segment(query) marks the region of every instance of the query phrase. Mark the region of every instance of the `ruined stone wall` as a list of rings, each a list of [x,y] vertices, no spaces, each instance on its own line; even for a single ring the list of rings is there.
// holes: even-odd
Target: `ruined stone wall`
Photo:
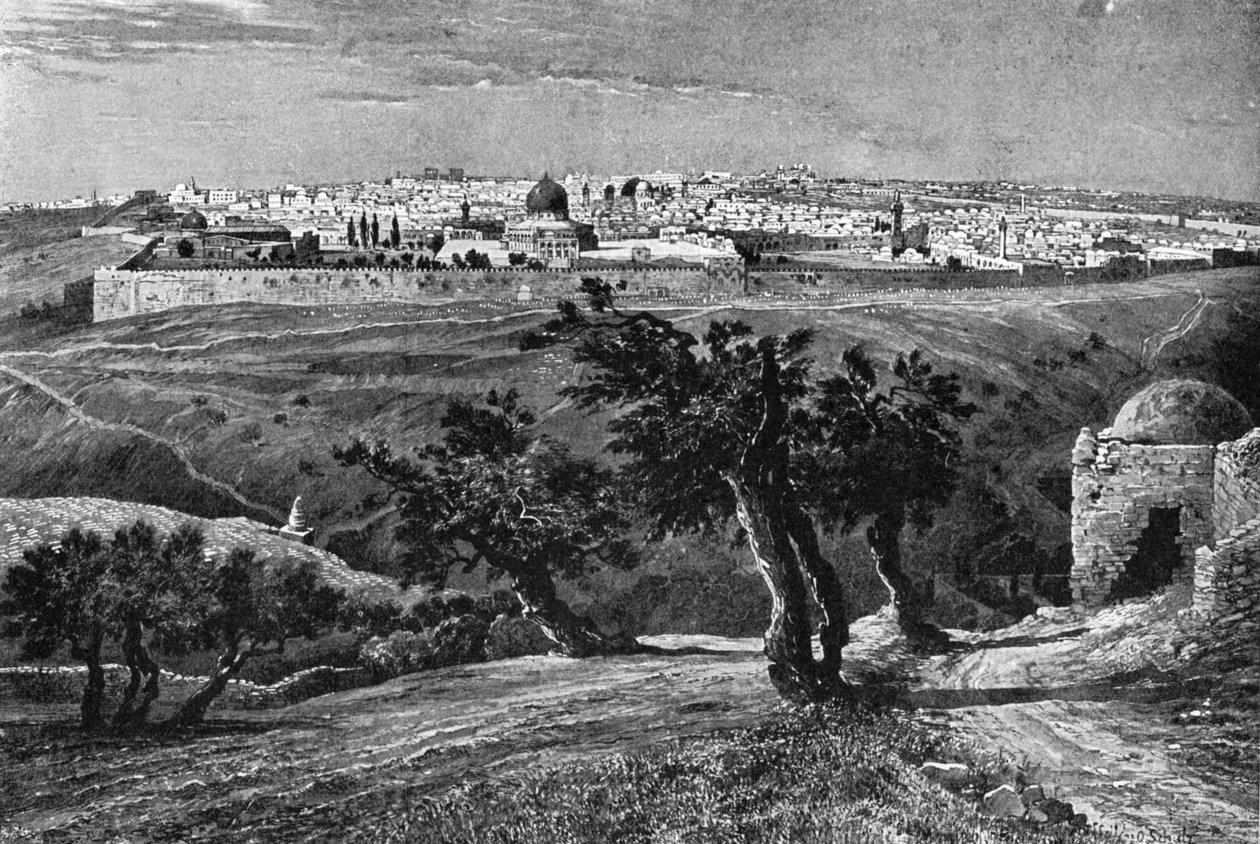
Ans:
[[[1193,606],[1194,612],[1216,623],[1229,625],[1238,624],[1254,629],[1260,627],[1260,516],[1235,526],[1215,542],[1215,547],[1202,547],[1196,552]]]
[[[1213,505],[1214,540],[1229,536],[1231,530],[1260,514],[1260,428],[1256,428],[1238,440],[1218,446],[1216,454]]]
[[[435,303],[456,300],[525,300],[572,297],[589,271],[544,272],[510,269],[475,271],[368,270],[272,269],[250,269],[153,271],[97,270],[93,286],[93,318],[97,321],[159,311],[182,306],[247,302],[284,305],[320,305],[377,302]],[[743,284],[728,273],[709,274],[703,269],[620,269],[596,273],[606,281],[623,286],[626,295],[704,296],[722,290],[739,292]]]
[[[1089,429],[1084,428],[1073,452],[1072,540],[1074,561],[1070,577],[1074,603],[1094,606],[1108,599],[1112,586],[1136,552],[1138,539],[1149,524],[1152,507],[1180,507],[1180,533],[1176,540],[1181,549],[1183,563],[1173,577],[1192,577],[1195,549],[1211,541],[1213,533],[1212,518],[1214,449],[1210,446],[1137,445],[1115,440],[1097,440]]]

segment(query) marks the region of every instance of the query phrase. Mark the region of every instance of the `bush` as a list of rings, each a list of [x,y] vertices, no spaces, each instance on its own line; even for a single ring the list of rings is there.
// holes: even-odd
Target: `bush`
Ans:
[[[263,436],[263,430],[261,424],[255,421],[249,423],[238,433],[238,437],[241,442],[248,444],[256,444],[262,440]]]
[[[393,600],[378,601],[360,594],[355,594],[347,598],[338,609],[336,624],[339,630],[356,632],[361,635],[379,636],[383,637],[401,629],[402,606]]]
[[[304,394],[300,394],[292,400],[292,404],[297,407],[308,407],[310,404],[310,397]]]
[[[226,423],[229,418],[228,412],[222,408],[207,408],[206,413],[207,417],[211,424],[215,426],[220,426]]]
[[[287,425],[289,417],[287,413],[283,412],[279,412],[273,415],[273,423],[280,425]]]
[[[364,644],[359,653],[359,663],[371,672],[374,679],[381,681],[422,670],[429,665],[435,650],[432,636],[426,632],[412,632],[403,630],[394,632],[386,638],[374,637]]]

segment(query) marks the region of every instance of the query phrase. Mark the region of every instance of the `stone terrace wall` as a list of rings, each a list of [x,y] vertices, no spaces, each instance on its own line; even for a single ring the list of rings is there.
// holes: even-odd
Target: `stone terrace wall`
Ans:
[[[1090,429],[1083,429],[1073,452],[1072,538],[1074,561],[1070,576],[1074,603],[1093,606],[1105,602],[1113,584],[1137,550],[1137,541],[1148,524],[1152,507],[1181,507],[1180,544],[1183,562],[1178,574],[1187,579],[1192,576],[1195,549],[1212,540],[1213,446],[1157,446],[1128,444],[1118,440],[1097,441]]]
[[[513,269],[481,271],[361,270],[273,269],[252,269],[153,271],[99,270],[94,275],[94,320],[99,321],[187,306],[248,302],[284,305],[322,305],[373,302],[445,302],[453,300],[514,300],[573,296],[583,276],[597,275],[610,283],[622,284],[627,295],[654,295],[705,296],[720,289],[740,292],[725,275],[711,276],[702,269],[620,269],[595,273],[581,270],[543,273]]]
[[[1238,440],[1218,446],[1216,454],[1216,468],[1214,480],[1213,513],[1212,517],[1215,528],[1213,539],[1219,539],[1229,536],[1232,529],[1260,514],[1260,428],[1256,428]]]
[[[216,709],[264,709],[282,707],[328,693],[362,687],[375,682],[371,672],[362,667],[338,668],[324,666],[299,671],[272,685],[258,685],[246,681],[232,680],[213,704]],[[41,703],[71,703],[80,699],[86,680],[86,668],[79,666],[58,667],[17,666],[0,668],[0,685],[20,700]],[[160,682],[162,700],[182,701],[203,685],[209,678],[183,676],[162,670]],[[129,679],[129,672],[125,666],[113,664],[104,666],[106,679],[105,702],[107,708],[117,703]]]
[[[1228,625],[1239,624],[1250,630],[1260,629],[1260,518],[1255,518],[1238,525],[1217,541],[1214,548],[1202,547],[1196,552],[1193,607],[1194,612],[1218,624]]]

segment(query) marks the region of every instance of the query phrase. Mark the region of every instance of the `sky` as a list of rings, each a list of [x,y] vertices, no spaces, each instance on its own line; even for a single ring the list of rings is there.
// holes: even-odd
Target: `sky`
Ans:
[[[433,166],[483,174],[615,174],[688,168],[753,172],[782,163],[809,163],[823,176],[1032,182],[1260,200],[1260,2],[1212,0],[801,0],[380,0],[39,0],[0,0],[0,203],[173,186],[194,177],[199,186],[249,187],[372,179]]]

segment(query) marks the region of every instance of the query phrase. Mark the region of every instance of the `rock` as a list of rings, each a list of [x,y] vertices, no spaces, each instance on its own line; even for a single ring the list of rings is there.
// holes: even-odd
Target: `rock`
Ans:
[[[1027,810],[1026,819],[1033,823],[1044,824],[1049,822],[1049,815],[1041,809],[1036,806],[1030,806]]]
[[[486,659],[485,647],[489,626],[485,621],[472,615],[465,615],[443,621],[435,628],[432,635],[434,652],[429,666],[440,667],[482,661]]]
[[[519,616],[509,616],[501,613],[489,626],[485,648],[487,659],[493,660],[534,655],[546,655],[554,649],[555,645],[541,630],[538,626]]]
[[[1046,814],[1050,823],[1070,822],[1076,813],[1072,804],[1054,799],[1047,799],[1038,804],[1037,808]]]
[[[1026,787],[1021,793],[1021,799],[1026,806],[1031,806],[1046,799],[1046,795],[1042,786],[1036,784]]]
[[[946,763],[930,761],[923,764],[919,770],[921,774],[928,778],[946,785],[954,786],[964,784],[970,777],[969,770],[966,766],[958,763]]]
[[[1025,816],[1026,808],[1016,791],[1009,785],[1002,785],[984,795],[983,804],[987,812],[998,817],[1006,817],[1019,818]]]

